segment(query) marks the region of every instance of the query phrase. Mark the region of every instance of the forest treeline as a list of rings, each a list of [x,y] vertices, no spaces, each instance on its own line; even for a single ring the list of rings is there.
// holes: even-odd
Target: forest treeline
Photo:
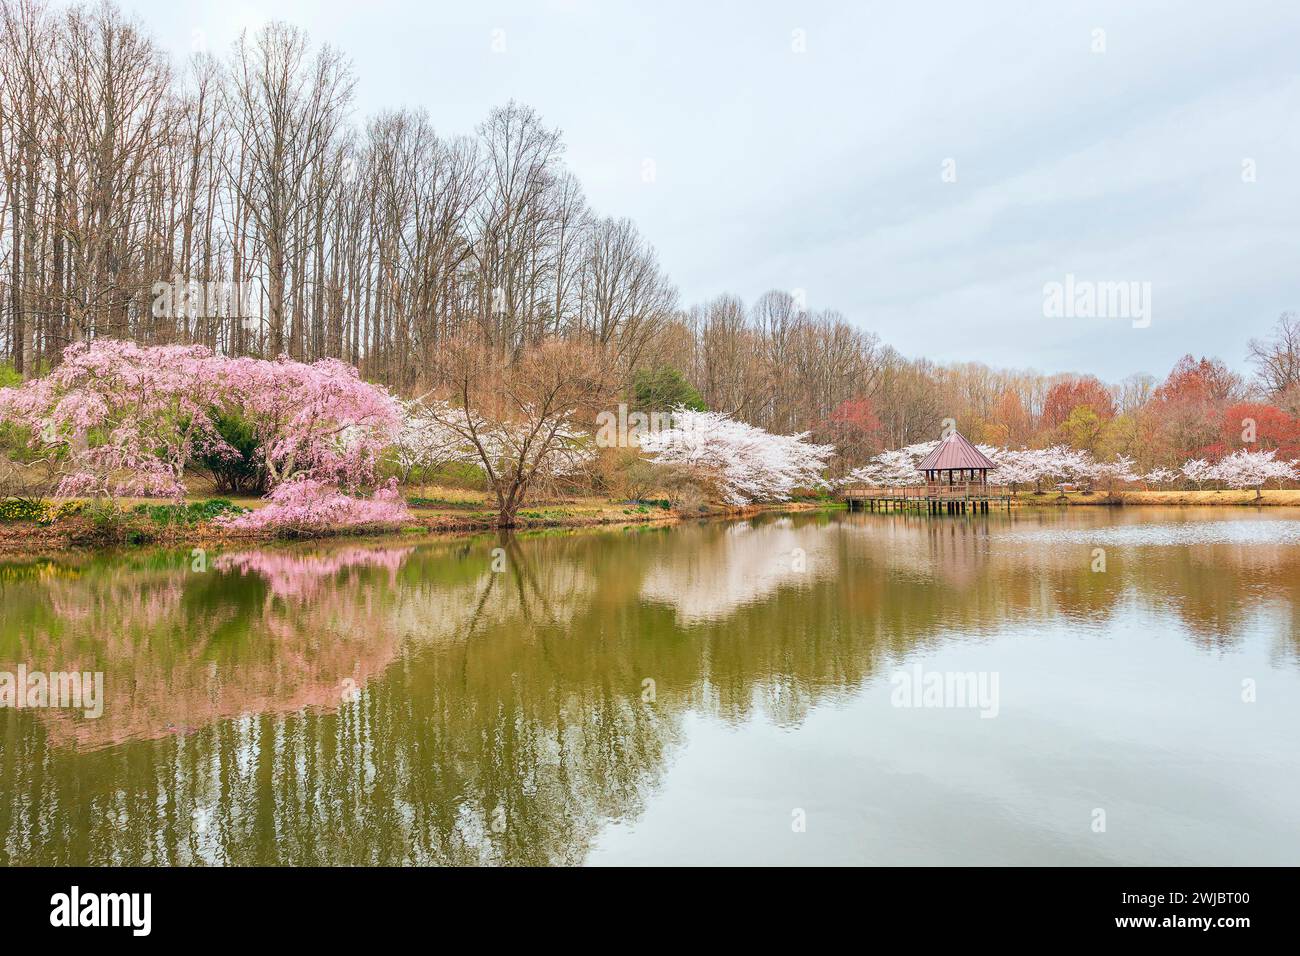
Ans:
[[[1092,378],[907,359],[837,312],[809,310],[795,293],[771,290],[750,304],[726,293],[704,304],[684,305],[651,244],[632,222],[591,208],[575,175],[564,165],[562,133],[527,106],[512,102],[492,110],[474,130],[448,134],[425,111],[390,111],[360,120],[353,110],[356,77],[346,56],[283,22],[246,34],[226,54],[196,53],[179,64],[112,2],[70,7],[31,0],[0,0],[0,351],[14,376],[29,377],[55,364],[69,343],[108,337],[146,345],[198,343],[230,356],[339,358],[402,395],[438,389],[443,346],[471,332],[509,359],[554,338],[610,355],[629,398],[644,404],[685,401],[782,433],[811,431],[816,440],[836,444],[844,469],[877,451],[934,437],[948,418],[976,441],[1015,446],[1061,441],[1104,455],[1126,453],[1154,465],[1232,445],[1239,405],[1266,408],[1265,447],[1300,441],[1300,326],[1284,315],[1273,338],[1250,345],[1260,377],[1246,381],[1215,359],[1186,357],[1163,381],[1142,375],[1108,386]]]

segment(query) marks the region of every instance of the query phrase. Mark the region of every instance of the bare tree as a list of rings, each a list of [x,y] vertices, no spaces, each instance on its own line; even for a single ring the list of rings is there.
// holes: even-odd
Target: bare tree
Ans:
[[[296,265],[301,280],[302,256],[311,234],[307,226],[318,197],[312,189],[314,171],[319,182],[321,161],[330,155],[352,99],[354,81],[343,55],[323,45],[312,57],[307,35],[295,26],[273,21],[250,40],[244,33],[236,47],[223,103],[241,143],[239,175],[227,168],[227,178],[257,226],[267,272],[269,350],[279,355],[286,346],[286,297],[291,268]],[[301,327],[288,344],[291,354],[302,354]]]
[[[577,332],[601,347],[611,349],[627,367],[635,367],[649,344],[676,307],[676,291],[659,267],[655,251],[642,240],[630,219],[601,219],[592,225],[587,234],[581,275],[582,305]]]
[[[441,371],[449,406],[430,405],[439,424],[459,435],[476,453],[498,503],[498,526],[514,527],[519,510],[535,487],[545,480],[565,473],[583,458],[583,440],[576,431],[577,424],[589,423],[610,398],[612,362],[607,352],[586,344],[550,339],[525,349],[512,362],[478,330],[467,330],[445,345]]]
[[[42,149],[49,118],[45,100],[44,61],[53,27],[45,5],[37,0],[19,0],[0,5],[0,120],[7,135],[4,153],[7,204],[10,217],[10,340],[14,370],[31,377],[37,318],[37,206],[44,155]]]
[[[1300,321],[1293,312],[1281,314],[1271,336],[1263,340],[1251,339],[1248,348],[1249,361],[1255,366],[1260,385],[1272,396],[1286,393],[1300,385]]]

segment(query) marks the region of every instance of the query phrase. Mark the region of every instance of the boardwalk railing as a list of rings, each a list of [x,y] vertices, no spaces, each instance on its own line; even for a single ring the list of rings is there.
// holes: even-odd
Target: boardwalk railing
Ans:
[[[850,510],[927,512],[931,514],[951,514],[988,513],[994,504],[1010,509],[1011,498],[1005,488],[978,482],[952,483],[898,486],[860,486],[844,488],[841,493]]]
[[[842,494],[847,499],[876,499],[959,500],[997,498],[1003,497],[1006,493],[1004,489],[977,482],[895,486],[854,486],[843,489]]]

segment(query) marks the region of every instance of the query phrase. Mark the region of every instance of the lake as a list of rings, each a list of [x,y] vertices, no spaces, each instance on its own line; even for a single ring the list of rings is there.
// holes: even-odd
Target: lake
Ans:
[[[807,512],[748,521],[432,541],[343,541],[209,552],[143,551],[0,563],[0,671],[102,673],[102,715],[64,706],[0,709],[0,864],[1297,864],[1300,854],[1300,513],[1282,509],[1094,508],[958,517]]]

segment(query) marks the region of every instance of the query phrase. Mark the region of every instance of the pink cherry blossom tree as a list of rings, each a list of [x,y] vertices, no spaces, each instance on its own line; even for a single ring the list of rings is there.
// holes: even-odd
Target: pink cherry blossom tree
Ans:
[[[271,488],[299,474],[348,488],[362,488],[374,483],[378,458],[396,437],[403,423],[398,403],[385,389],[362,380],[353,366],[331,358],[308,364],[282,358],[272,361],[247,358],[229,359],[214,357],[213,364],[222,384],[222,407],[250,422],[257,436],[260,457]]]
[[[185,470],[197,456],[220,457],[241,454],[221,437],[218,420],[235,416],[250,424],[257,438],[255,453],[272,489],[299,475],[340,487],[357,488],[374,483],[376,461],[400,425],[396,402],[384,389],[362,381],[352,367],[332,359],[309,365],[289,360],[228,359],[200,346],[140,346],[103,339],[69,346],[61,363],[49,375],[0,392],[0,417],[27,428],[32,446],[49,452],[62,471],[57,495],[185,497]]]
[[[401,525],[413,517],[400,493],[395,478],[382,486],[369,499],[346,494],[335,485],[300,473],[278,485],[267,497],[268,503],[264,507],[234,516],[222,516],[213,520],[222,526],[234,530],[259,531],[273,530],[281,533],[306,534],[333,528],[389,528]]]
[[[199,346],[140,347],[132,343],[102,340],[92,344],[74,343],[65,350],[63,362],[47,375],[16,388],[0,390],[0,417],[28,429],[31,446],[51,454],[62,474],[55,493],[61,496],[85,495],[94,497],[132,495],[184,498],[184,467],[198,451],[221,454],[229,451],[212,424],[211,409],[221,401],[226,386],[211,372],[211,352]]]

